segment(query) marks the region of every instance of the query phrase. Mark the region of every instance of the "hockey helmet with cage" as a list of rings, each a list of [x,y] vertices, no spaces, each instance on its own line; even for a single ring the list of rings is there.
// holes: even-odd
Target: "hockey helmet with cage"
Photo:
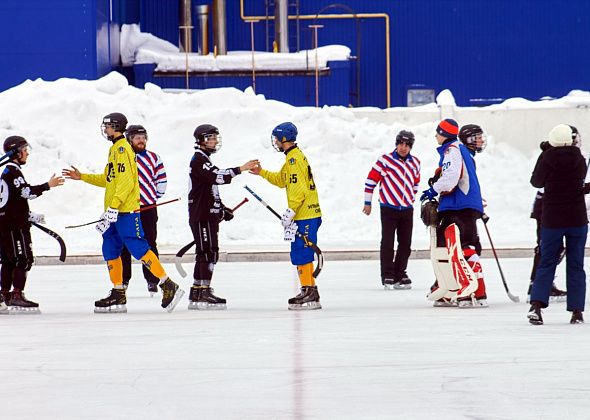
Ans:
[[[437,200],[426,200],[421,203],[421,211],[420,215],[421,219],[426,226],[436,226],[438,223],[438,206],[439,204]]]
[[[465,146],[470,149],[480,154],[485,148],[487,144],[487,139],[483,130],[479,125],[473,124],[468,124],[460,128],[458,137]]]
[[[195,130],[193,134],[195,138],[197,144],[203,149],[208,152],[213,153],[217,152],[221,147],[221,136],[218,128],[210,124],[203,124],[198,126]],[[214,137],[217,141],[214,147],[207,146],[206,141],[211,139]]]
[[[138,134],[143,135],[147,138],[147,130],[141,125],[129,125],[126,130],[125,135],[128,141],[131,141],[133,136],[138,135]]]
[[[126,127],[128,122],[127,118],[121,113],[115,112],[107,115],[103,118],[102,125],[106,127],[107,125],[111,127],[116,131],[121,133],[125,132]]]
[[[31,147],[23,136],[10,136],[6,138],[3,144],[3,149],[5,153],[11,156],[15,155],[20,151],[27,147]]]
[[[410,131],[402,130],[397,134],[395,144],[396,146],[400,144],[400,143],[404,143],[408,145],[411,149],[413,146],[415,141],[415,137],[413,133]]]

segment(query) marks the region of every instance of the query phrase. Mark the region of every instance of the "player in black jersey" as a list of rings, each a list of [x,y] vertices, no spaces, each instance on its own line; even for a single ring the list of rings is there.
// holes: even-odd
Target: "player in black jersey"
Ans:
[[[1,299],[8,305],[11,311],[39,312],[39,305],[34,302],[27,300],[23,292],[27,278],[27,274],[33,263],[33,256],[30,230],[31,222],[44,223],[44,215],[34,213],[29,210],[28,200],[36,198],[49,189],[64,184],[64,178],[52,175],[48,182],[40,185],[31,186],[26,181],[21,171],[21,166],[26,164],[29,153],[29,144],[22,136],[10,136],[4,141],[3,148],[9,159],[0,176],[0,253],[2,261],[0,287]]]

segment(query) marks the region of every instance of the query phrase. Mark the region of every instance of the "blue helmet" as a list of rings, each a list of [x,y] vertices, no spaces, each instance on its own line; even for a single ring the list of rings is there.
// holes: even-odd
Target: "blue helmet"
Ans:
[[[295,142],[298,134],[297,127],[293,123],[289,122],[284,122],[275,127],[272,132],[272,136],[275,137],[282,143],[286,141],[289,142]]]

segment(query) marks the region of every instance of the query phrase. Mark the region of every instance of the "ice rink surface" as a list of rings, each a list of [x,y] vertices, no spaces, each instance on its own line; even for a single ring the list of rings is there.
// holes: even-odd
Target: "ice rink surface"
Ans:
[[[23,419],[499,419],[581,419],[590,417],[590,334],[587,325],[570,325],[564,303],[556,303],[544,312],[545,326],[531,326],[527,321],[526,288],[530,271],[531,259],[505,259],[501,261],[511,292],[520,296],[522,303],[514,304],[506,298],[494,260],[483,260],[490,306],[486,309],[433,308],[425,298],[433,277],[429,261],[411,260],[408,272],[415,282],[409,291],[385,291],[380,287],[378,261],[327,262],[318,280],[323,310],[296,313],[287,310],[287,299],[297,292],[295,276],[289,263],[218,263],[213,284],[217,295],[228,298],[228,311],[188,311],[186,296],[171,315],[160,309],[160,297],[149,298],[138,265],[128,293],[128,314],[93,314],[93,301],[105,296],[110,288],[105,266],[34,266],[29,278],[26,296],[41,303],[42,314],[0,316],[0,379],[0,399],[3,417]],[[189,280],[184,278],[182,285],[188,293]],[[166,266],[170,273],[178,278],[173,266]],[[564,288],[562,272],[557,281]]]

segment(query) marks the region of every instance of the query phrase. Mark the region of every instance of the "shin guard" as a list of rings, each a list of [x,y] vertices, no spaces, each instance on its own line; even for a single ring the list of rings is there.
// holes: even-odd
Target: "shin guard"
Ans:
[[[114,286],[122,286],[123,280],[123,272],[122,261],[120,257],[115,259],[107,261],[107,265],[110,279]]]
[[[147,267],[150,272],[160,280],[160,283],[168,278],[166,273],[158,258],[152,250],[148,250],[148,252],[140,259],[144,266]]]
[[[477,290],[478,286],[477,278],[464,256],[461,247],[460,234],[459,229],[456,224],[453,223],[445,229],[445,240],[453,274],[454,277],[459,285],[459,289],[455,298],[468,297]]]

